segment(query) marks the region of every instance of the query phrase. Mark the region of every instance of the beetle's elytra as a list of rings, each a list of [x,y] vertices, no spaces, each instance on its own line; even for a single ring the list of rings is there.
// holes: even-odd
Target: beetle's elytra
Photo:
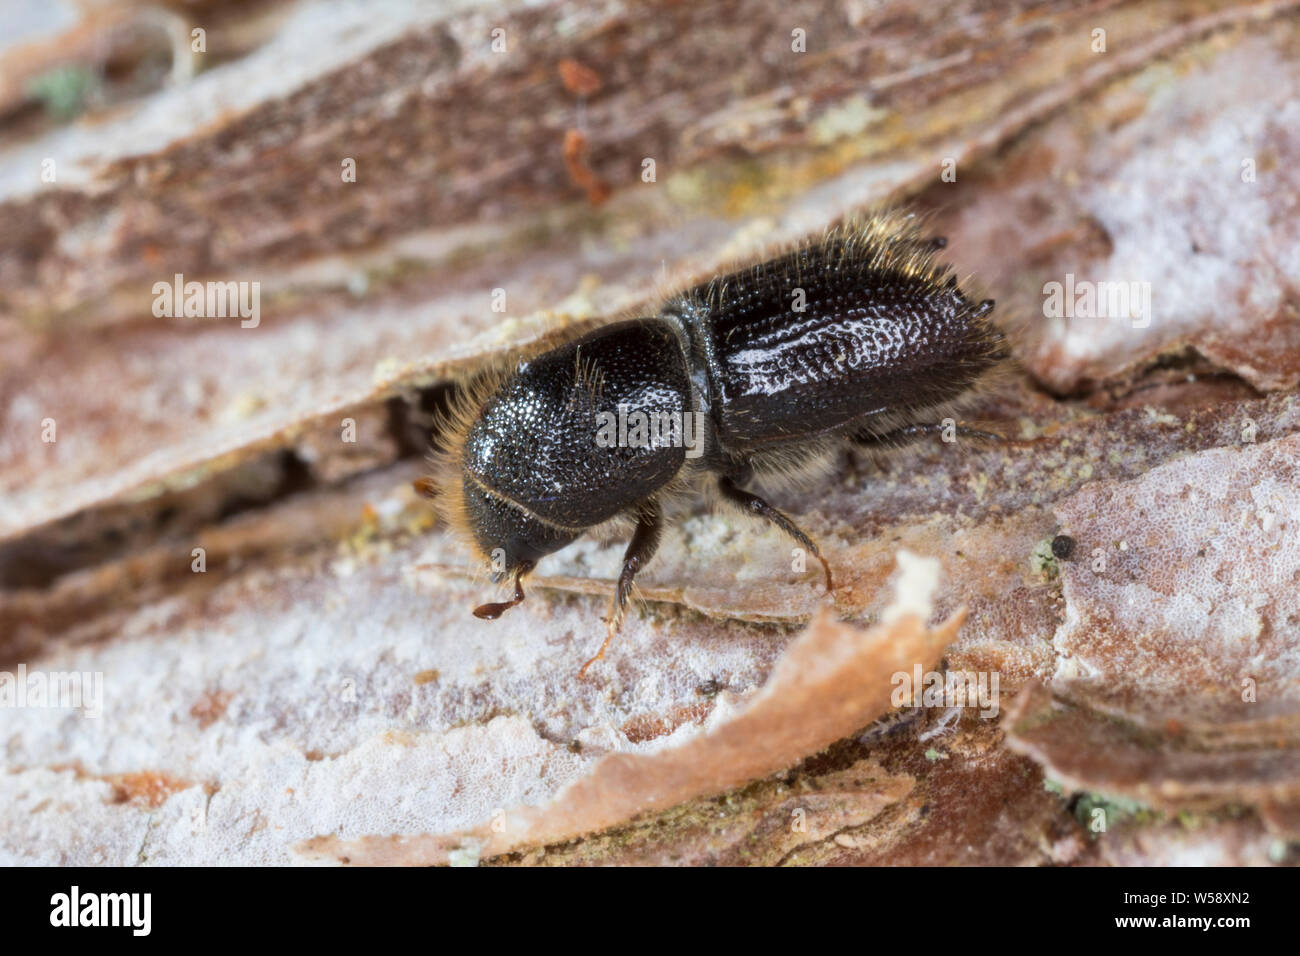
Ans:
[[[832,572],[814,543],[791,519],[742,486],[754,479],[791,473],[814,463],[841,441],[887,442],[940,430],[938,419],[1005,355],[1004,336],[991,322],[992,300],[973,301],[936,256],[944,240],[923,238],[911,218],[887,214],[834,229],[819,240],[674,295],[655,316],[617,322],[514,360],[469,388],[446,429],[448,438],[436,486],[453,524],[493,568],[494,581],[514,577],[514,599],[477,608],[478,617],[494,618],[523,599],[522,579],[542,557],[560,550],[587,532],[616,521],[632,525],[604,645],[583,669],[602,656],[623,615],[636,573],[652,558],[660,538],[665,495],[707,481],[723,499],[775,524],[822,562],[829,590]]]

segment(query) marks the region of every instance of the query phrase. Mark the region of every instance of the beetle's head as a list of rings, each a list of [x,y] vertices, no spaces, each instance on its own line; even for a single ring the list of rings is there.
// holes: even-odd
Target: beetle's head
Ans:
[[[463,476],[461,488],[465,520],[482,556],[488,562],[493,582],[500,582],[521,572],[526,573],[543,557],[561,549],[576,539],[584,530],[558,527],[530,511],[521,503],[511,500],[508,495],[485,484],[482,478],[467,469]]]

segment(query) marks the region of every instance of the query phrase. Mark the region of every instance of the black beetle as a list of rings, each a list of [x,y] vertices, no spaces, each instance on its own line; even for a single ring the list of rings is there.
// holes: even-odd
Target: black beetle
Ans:
[[[494,618],[523,600],[522,578],[541,560],[594,528],[630,519],[634,527],[619,577],[605,642],[580,673],[603,655],[621,620],[637,572],[652,558],[661,537],[664,496],[706,478],[724,500],[774,524],[822,562],[829,591],[832,572],[815,544],[790,518],[741,486],[756,478],[806,471],[843,440],[886,444],[942,430],[936,419],[1006,355],[1004,335],[988,320],[994,302],[971,300],[935,255],[945,241],[923,238],[911,218],[885,214],[830,230],[822,239],[672,296],[655,317],[616,322],[516,359],[471,386],[444,427],[448,438],[435,486],[454,525],[491,564],[495,581],[514,575],[514,599],[476,608],[481,618]]]

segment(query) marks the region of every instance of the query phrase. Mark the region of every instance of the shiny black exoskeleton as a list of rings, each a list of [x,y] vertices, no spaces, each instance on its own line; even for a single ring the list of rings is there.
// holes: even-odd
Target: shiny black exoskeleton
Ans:
[[[993,302],[972,302],[934,257],[943,240],[925,240],[893,219],[834,231],[821,242],[693,288],[669,299],[658,316],[605,326],[519,363],[466,411],[451,462],[456,473],[448,480],[461,523],[493,567],[495,579],[515,576],[515,600],[482,606],[474,613],[493,618],[523,599],[521,579],[542,558],[613,518],[631,518],[636,524],[619,579],[609,633],[617,628],[636,573],[652,557],[661,535],[663,493],[698,475],[713,481],[722,498],[774,523],[823,562],[828,590],[832,575],[816,546],[787,516],[740,486],[757,474],[796,468],[837,437],[879,442],[939,430],[934,412],[964,393],[1003,356],[1002,335],[987,321]]]

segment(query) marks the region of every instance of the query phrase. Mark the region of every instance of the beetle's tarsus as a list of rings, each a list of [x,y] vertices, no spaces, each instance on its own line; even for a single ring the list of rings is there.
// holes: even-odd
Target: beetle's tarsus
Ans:
[[[819,553],[814,552],[817,558],[823,566],[826,582],[826,594],[834,594],[833,580],[831,569],[829,564],[823,556]]]
[[[617,584],[606,637],[597,654],[583,664],[577,675],[582,680],[591,665],[604,657],[606,651],[620,627],[630,598],[635,575],[639,569],[651,559],[656,551],[661,537],[663,522],[662,510],[657,501],[650,501],[638,515],[636,528],[624,554],[623,563]]]
[[[622,614],[620,612],[616,618],[612,618],[609,624],[606,638],[597,653],[583,664],[576,675],[579,680],[585,679],[588,668],[596,662],[603,659],[606,651],[613,639],[621,623]]]

